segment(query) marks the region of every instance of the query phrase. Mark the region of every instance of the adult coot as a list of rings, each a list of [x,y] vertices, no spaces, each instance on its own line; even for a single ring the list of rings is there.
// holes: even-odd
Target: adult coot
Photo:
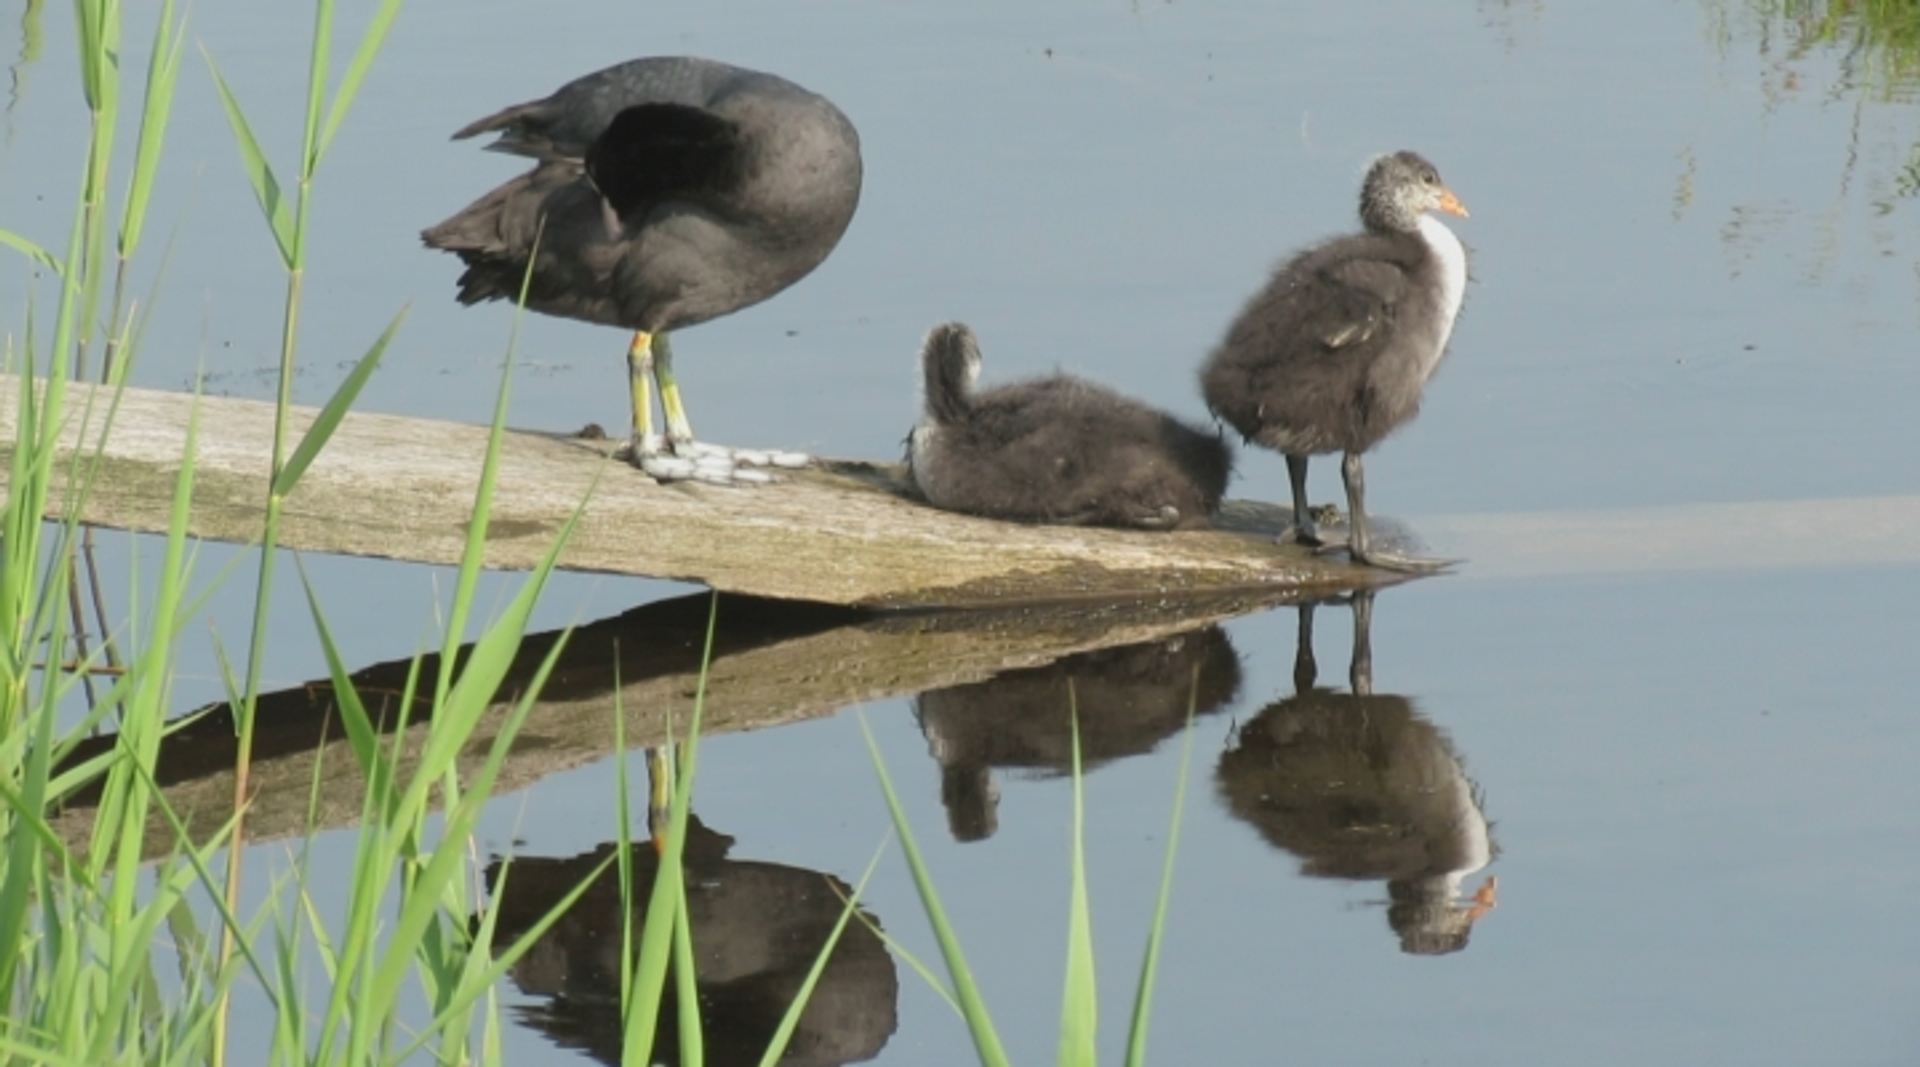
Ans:
[[[1286,262],[1248,303],[1202,369],[1202,388],[1208,407],[1250,441],[1285,453],[1293,501],[1293,527],[1283,536],[1313,546],[1321,543],[1305,497],[1309,456],[1342,451],[1342,471],[1349,505],[1350,555],[1356,561],[1404,571],[1432,570],[1445,562],[1377,552],[1369,546],[1361,454],[1416,414],[1424,385],[1442,357],[1462,299],[1467,273],[1465,252],[1457,237],[1428,211],[1468,214],[1431,163],[1412,151],[1402,151],[1376,159],[1363,179],[1359,212],[1365,230],[1313,246]]]
[[[1096,384],[1062,375],[1005,385],[977,394],[972,390],[982,362],[974,333],[962,323],[945,323],[932,329],[923,347],[926,415],[909,437],[908,462],[912,480],[931,504],[944,509],[1015,521],[1160,529],[1204,526],[1222,497],[1231,467],[1229,447],[1217,434],[1207,433]]]
[[[773,75],[690,56],[636,59],[575,80],[543,99],[510,107],[461,128],[455,139],[498,131],[491,149],[535,158],[535,167],[422,234],[426,245],[454,252],[466,263],[458,297],[463,304],[519,298],[524,280],[527,307],[544,313],[629,328],[632,462],[659,479],[699,477],[717,481],[762,480],[733,466],[767,457],[697,445],[672,369],[668,334],[765,300],[807,275],[835,247],[855,212],[863,174],[857,134],[848,119],[827,99]],[[654,430],[651,391],[657,383],[666,424],[664,437]]]

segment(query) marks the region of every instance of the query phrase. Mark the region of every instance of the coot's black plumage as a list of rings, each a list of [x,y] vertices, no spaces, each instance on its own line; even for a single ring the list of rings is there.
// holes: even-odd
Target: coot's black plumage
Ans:
[[[497,188],[422,235],[427,245],[457,253],[468,267],[460,280],[459,301],[515,300],[527,280],[527,306],[537,311],[635,330],[629,353],[633,461],[658,477],[693,475],[690,457],[699,454],[672,371],[667,335],[767,299],[808,274],[835,248],[857,207],[863,173],[857,134],[848,119],[827,99],[773,75],[690,56],[636,59],[575,80],[548,97],[505,109],[458,130],[455,139],[498,131],[492,149],[534,158],[534,169]],[[654,432],[650,391],[657,381],[667,425],[665,438]]]
[[[1098,385],[1062,374],[973,392],[981,359],[974,333],[963,324],[947,322],[930,331],[922,351],[927,414],[909,437],[908,461],[912,479],[929,502],[944,509],[1015,521],[1160,529],[1204,526],[1222,497],[1231,467],[1231,454],[1224,440]]]
[[[1310,455],[1340,452],[1350,515],[1350,555],[1357,561],[1404,570],[1428,570],[1442,563],[1376,552],[1369,546],[1361,455],[1417,413],[1423,387],[1443,355],[1463,295],[1466,272],[1465,252],[1457,238],[1429,212],[1468,213],[1426,159],[1404,150],[1375,160],[1361,187],[1360,214],[1365,230],[1312,246],[1282,265],[1247,305],[1202,370],[1202,388],[1209,408],[1249,440],[1286,454],[1294,509],[1290,538],[1311,545],[1321,544],[1306,499],[1305,476]]]

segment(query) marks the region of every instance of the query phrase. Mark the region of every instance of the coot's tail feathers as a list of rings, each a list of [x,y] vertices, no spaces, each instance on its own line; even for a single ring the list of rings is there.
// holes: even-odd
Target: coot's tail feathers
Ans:
[[[422,232],[421,237],[426,246],[460,253],[505,251],[507,243],[503,234],[504,215],[515,199],[534,185],[535,171],[515,178],[492,190],[454,215]]]
[[[457,299],[460,304],[469,306],[491,300],[517,300],[519,295],[519,283],[522,273],[514,264],[495,257],[463,253],[462,258],[468,267],[459,278]]]
[[[518,177],[498,187],[449,218],[423,231],[420,236],[425,246],[457,253],[468,268],[459,279],[458,302],[469,305],[489,300],[517,298],[526,265],[525,253],[516,254],[505,237],[506,221],[502,216],[524,189],[533,185],[534,173]]]

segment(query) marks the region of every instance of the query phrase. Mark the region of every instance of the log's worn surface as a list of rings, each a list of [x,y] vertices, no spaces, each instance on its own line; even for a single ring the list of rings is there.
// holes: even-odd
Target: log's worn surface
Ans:
[[[586,509],[561,561],[572,569],[694,580],[723,591],[867,607],[962,607],[1000,603],[1258,590],[1334,591],[1379,583],[1385,574],[1272,543],[1286,512],[1236,501],[1225,507],[1217,530],[1166,534],[1009,524],[939,512],[909,498],[896,465],[830,461],[775,485],[744,490],[693,484],[658,485],[608,455],[613,443],[514,432],[504,442],[486,554],[490,568],[531,568],[582,500]],[[443,563],[459,560],[486,441],[485,427],[371,414],[349,414],[284,506],[282,544],[303,550]],[[112,395],[75,384],[67,394],[63,447],[98,456],[98,477],[80,518],[99,525],[142,531],[165,530],[193,396],[126,388],[107,432],[100,429]],[[201,397],[192,535],[242,543],[257,540],[263,513],[274,409],[261,401]],[[19,379],[0,375],[0,454],[13,448]],[[302,408],[293,414],[291,442],[311,423],[315,410]]]
[[[748,597],[719,597],[716,642],[709,672],[702,734],[752,729],[825,715],[850,704],[984,680],[1011,669],[1041,666],[1078,652],[1164,638],[1294,598],[1286,590],[1095,606],[1079,605],[954,612],[878,612]],[[648,605],[574,631],[500,773],[496,791],[509,792],[612,752],[616,709],[624,717],[624,739],[632,747],[656,746],[684,733],[700,674],[702,648],[712,596],[696,594]],[[346,741],[329,682],[321,681],[261,696],[250,782],[257,788],[248,815],[249,835],[256,840],[302,833],[311,818],[316,830],[352,825],[362,813],[365,786]],[[184,817],[196,837],[219,828],[232,813],[236,741],[230,710],[218,705],[165,737],[154,772],[169,807]],[[462,760],[467,771],[477,764],[529,679],[561,634],[529,635]],[[399,660],[367,667],[352,676],[356,692],[392,729],[411,662]],[[82,848],[93,823],[93,797],[83,792],[51,820],[72,848]],[[415,708],[401,748],[409,762],[431,728],[425,704]],[[117,738],[105,735],[84,741],[63,764],[69,768],[113,750]],[[149,825],[148,851],[170,849],[173,838],[157,814]],[[427,656],[419,677],[435,677],[439,657]]]

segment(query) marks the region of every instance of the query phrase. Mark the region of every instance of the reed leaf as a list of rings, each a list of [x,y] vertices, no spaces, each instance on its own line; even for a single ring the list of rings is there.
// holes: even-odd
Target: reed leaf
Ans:
[[[149,58],[141,122],[122,216],[117,249],[123,261],[133,254],[139,242],[169,119],[185,32],[185,21],[174,22],[174,0],[162,0]]]
[[[1097,1057],[1097,981],[1094,966],[1090,915],[1085,870],[1083,781],[1076,695],[1070,681],[1069,688],[1072,770],[1072,817],[1070,851],[1070,890],[1067,951],[1057,1061],[1063,1067],[1094,1064]]]
[[[291,271],[297,268],[294,218],[271,165],[246,119],[240,104],[204,46],[202,50],[239,149],[243,169],[272,235],[284,269]]]
[[[317,147],[318,158],[324,157],[371,64],[399,11],[401,0],[383,0],[365,29],[329,106]]]
[[[306,470],[324,447],[379,364],[384,352],[407,314],[409,308],[403,307],[391,320],[376,340],[332,394],[303,435],[288,459],[273,478],[272,493],[283,498],[291,494]]]
[[[1143,1067],[1146,1061],[1146,1043],[1159,957],[1171,898],[1172,885],[1190,769],[1193,737],[1193,720],[1196,708],[1199,676],[1197,667],[1193,679],[1169,823],[1167,841],[1152,919],[1149,927],[1131,1012],[1124,1061],[1129,1067]]]
[[[39,266],[50,272],[57,278],[64,278],[64,274],[60,261],[42,246],[25,237],[10,230],[0,229],[0,244],[18,251]]]
[[[950,923],[886,768],[871,728],[862,717],[862,727],[879,784],[917,892],[946,964],[956,1000],[981,1064],[985,1067],[1007,1067],[1009,1061],[967,963],[959,940]]]
[[[859,902],[884,853],[884,846],[877,850],[851,892],[845,895],[843,909],[774,1031],[759,1063],[759,1067],[775,1067],[781,1059],[817,984],[832,956],[848,923],[858,912]]]

